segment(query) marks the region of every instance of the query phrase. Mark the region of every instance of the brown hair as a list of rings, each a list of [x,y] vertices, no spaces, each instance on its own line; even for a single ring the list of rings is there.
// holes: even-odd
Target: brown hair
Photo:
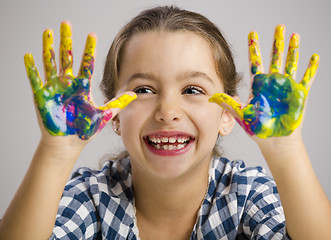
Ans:
[[[127,44],[136,34],[152,31],[164,31],[168,32],[185,31],[189,31],[199,35],[205,39],[210,44],[213,54],[216,72],[222,81],[224,86],[224,92],[232,96],[237,94],[237,86],[240,80],[240,76],[237,72],[229,45],[216,25],[200,14],[191,11],[183,10],[173,6],[166,6],[162,7],[157,7],[143,11],[124,26],[115,38],[111,46],[106,59],[103,78],[101,84],[101,88],[107,100],[114,98],[118,87],[119,77],[119,72],[124,50]],[[222,155],[222,151],[219,143],[221,139],[220,135],[214,148],[214,155]],[[121,156],[127,156],[127,154]]]
[[[215,68],[218,75],[223,82],[225,91],[224,92],[232,96],[237,94],[236,90],[240,77],[236,70],[231,51],[229,46],[225,39],[216,25],[200,14],[180,9],[173,6],[167,6],[163,7],[158,7],[146,10],[142,12],[134,18],[126,25],[122,29],[115,38],[108,53],[105,64],[103,78],[101,84],[101,88],[106,98],[109,100],[115,97],[119,75],[119,70],[125,47],[130,40],[135,34],[151,31],[166,31],[170,32],[183,31],[189,31],[197,34],[203,37],[210,45],[213,51],[215,63]]]

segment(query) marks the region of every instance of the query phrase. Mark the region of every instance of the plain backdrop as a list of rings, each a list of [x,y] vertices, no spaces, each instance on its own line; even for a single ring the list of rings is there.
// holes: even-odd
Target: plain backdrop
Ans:
[[[1,31],[0,58],[1,78],[0,111],[0,142],[0,219],[23,178],[40,138],[40,133],[34,108],[32,94],[22,58],[27,51],[33,53],[38,69],[43,77],[42,52],[42,31],[51,27],[54,31],[56,53],[59,45],[59,28],[62,20],[71,20],[73,29],[74,73],[77,73],[87,34],[92,31],[98,34],[97,56],[93,81],[93,96],[99,106],[105,101],[99,89],[106,54],[113,39],[121,27],[142,10],[158,5],[171,4],[201,13],[218,25],[232,46],[236,64],[243,77],[243,81],[240,87],[240,97],[245,103],[250,89],[247,44],[247,34],[254,29],[259,33],[260,46],[265,68],[268,69],[274,29],[277,24],[286,24],[286,45],[292,32],[297,32],[301,35],[300,62],[298,73],[298,80],[302,77],[312,53],[319,53],[321,61],[316,80],[311,88],[303,132],[303,137],[315,171],[330,200],[331,198],[330,158],[331,154],[331,116],[329,100],[331,85],[330,73],[331,39],[331,2],[327,0],[293,0],[289,1],[283,0],[274,1],[262,0],[227,0],[182,1],[123,0],[119,1],[105,0],[59,0],[55,1],[39,0],[0,0],[0,27]],[[224,155],[232,159],[243,159],[247,166],[262,165],[271,174],[256,144],[236,125],[234,132],[223,140]],[[122,142],[108,125],[83,151],[75,167],[84,166],[98,168],[100,161],[106,153],[116,153],[122,150]]]

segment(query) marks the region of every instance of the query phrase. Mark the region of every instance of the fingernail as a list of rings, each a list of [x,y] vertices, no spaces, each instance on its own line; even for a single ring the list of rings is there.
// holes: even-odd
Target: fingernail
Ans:
[[[95,39],[94,35],[89,34],[86,42],[86,48],[85,53],[89,54],[93,56],[95,51],[96,43],[96,37]]]
[[[290,43],[289,46],[294,48],[298,48],[299,46],[299,40],[300,38],[298,34],[294,33],[293,33],[291,37]]]
[[[53,30],[51,29],[46,29],[43,33],[43,40],[44,48],[47,47],[49,48],[53,43]]]
[[[61,23],[60,33],[62,37],[71,37],[72,35],[72,33],[70,25],[69,26],[68,22],[65,22],[65,21]]]
[[[248,36],[249,43],[249,47],[250,46],[258,41],[258,34],[255,32],[250,32]]]

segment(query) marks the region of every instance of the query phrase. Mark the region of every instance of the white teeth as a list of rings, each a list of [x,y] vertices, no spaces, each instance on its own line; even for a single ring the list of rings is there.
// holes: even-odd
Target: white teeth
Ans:
[[[174,137],[170,137],[169,140],[170,143],[175,143],[176,142],[176,138]]]
[[[149,140],[154,143],[156,144],[161,143],[174,143],[178,142],[179,143],[183,143],[187,141],[189,141],[190,137],[177,137],[179,138],[173,137],[160,137],[152,136],[148,138],[150,139]]]
[[[190,137],[178,137],[174,136],[172,137],[168,137],[162,136],[164,137],[158,137],[154,135],[155,136],[150,136],[148,137],[149,141],[153,143],[154,144],[151,144],[155,149],[160,150],[168,150],[166,151],[179,150],[185,148],[188,143],[188,142],[190,139]]]
[[[179,143],[183,143],[189,140],[189,137],[185,137],[181,138],[177,139],[177,140]]]
[[[163,145],[157,144],[153,147],[156,148],[158,150],[162,149],[163,150],[168,150],[170,151],[175,150],[179,150],[184,148],[187,144],[170,145]]]
[[[177,149],[181,149],[185,147],[187,145],[183,144],[179,144],[178,146],[177,144]]]

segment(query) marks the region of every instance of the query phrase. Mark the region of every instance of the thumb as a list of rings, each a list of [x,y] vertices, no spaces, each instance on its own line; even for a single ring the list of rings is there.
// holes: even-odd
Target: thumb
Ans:
[[[216,93],[211,97],[209,98],[209,102],[213,102],[216,103],[227,111],[231,113],[236,120],[242,122],[243,118],[243,112],[242,105],[238,102],[232,97],[224,93]]]
[[[115,116],[130,103],[137,98],[136,94],[132,92],[125,92],[112,99],[107,103],[103,106],[99,108],[104,111],[105,115],[106,119],[108,114],[109,117],[109,120]]]

